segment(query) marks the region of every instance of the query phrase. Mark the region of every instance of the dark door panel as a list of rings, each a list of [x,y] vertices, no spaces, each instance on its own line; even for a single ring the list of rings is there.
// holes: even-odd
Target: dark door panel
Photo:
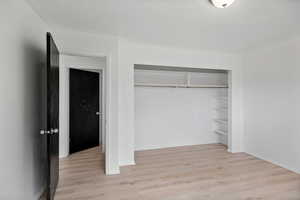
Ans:
[[[47,93],[47,130],[47,143],[48,165],[48,186],[47,199],[52,200],[54,199],[55,192],[57,187],[59,176],[59,52],[57,47],[50,33],[47,33]]]
[[[74,153],[82,150],[94,147],[99,145],[99,85],[99,73],[80,70],[74,69],[70,69],[70,153]]]

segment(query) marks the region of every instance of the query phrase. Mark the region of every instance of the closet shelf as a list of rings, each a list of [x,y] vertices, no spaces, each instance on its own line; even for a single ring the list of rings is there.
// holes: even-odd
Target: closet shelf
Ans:
[[[215,122],[223,124],[227,124],[229,122],[227,120],[223,119],[215,119]]]
[[[142,83],[135,83],[135,86],[138,87],[163,87],[180,88],[228,88],[228,86],[226,85],[194,85],[178,84],[158,84]]]
[[[225,131],[217,130],[216,129],[215,133],[220,135],[227,136],[227,133]]]
[[[228,100],[228,97],[224,97],[216,96],[217,99],[222,100]]]
[[[186,88],[186,85],[182,84],[158,84],[142,83],[135,83],[135,86],[138,87],[165,87],[180,88]]]
[[[228,110],[228,107],[218,107],[214,109],[219,110],[220,110],[224,111],[225,109],[225,111]]]
[[[228,86],[226,85],[189,85],[186,87],[191,88],[228,88]]]

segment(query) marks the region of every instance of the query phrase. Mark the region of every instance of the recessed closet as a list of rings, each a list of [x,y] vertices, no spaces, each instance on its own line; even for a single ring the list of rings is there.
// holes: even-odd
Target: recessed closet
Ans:
[[[206,69],[179,67],[153,66],[146,65],[135,65],[134,73],[135,77],[135,150],[142,150],[191,145],[218,143],[227,145],[228,141],[228,135],[230,131],[229,124],[229,108],[228,104],[229,92],[229,72],[226,70]]]

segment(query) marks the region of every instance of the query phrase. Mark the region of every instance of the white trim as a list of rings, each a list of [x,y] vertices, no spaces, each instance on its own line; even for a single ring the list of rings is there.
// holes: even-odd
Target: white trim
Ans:
[[[110,120],[108,114],[111,108],[109,99],[110,99],[111,90],[110,85],[110,72],[109,68],[111,67],[110,56],[108,55],[95,56],[81,55],[67,54],[63,53],[61,57],[60,64],[61,67],[60,72],[60,81],[64,83],[60,84],[65,87],[60,89],[61,92],[62,90],[64,94],[60,94],[61,105],[60,110],[61,108],[60,114],[62,115],[60,118],[60,124],[64,125],[65,127],[64,131],[66,136],[65,141],[66,149],[60,151],[60,158],[67,157],[69,154],[69,68],[102,71],[103,78],[102,91],[103,92],[102,99],[102,107],[103,111],[102,124],[102,139],[103,147],[102,151],[105,152],[105,170],[107,175],[112,174],[119,174],[120,172],[118,167],[110,167],[109,159],[111,158],[110,152],[108,149],[110,131],[109,120]],[[95,67],[95,66],[92,67],[80,65],[81,66],[71,65],[67,66],[63,56],[85,57],[96,58],[105,58],[105,66],[100,66]]]
[[[92,70],[95,72],[99,73],[99,76],[106,73],[105,72],[105,67],[99,66],[98,68],[86,66],[78,65],[66,66],[65,64],[64,68],[65,68],[64,78],[65,82],[65,89],[64,89],[66,97],[64,102],[65,108],[65,118],[67,122],[66,139],[65,144],[67,148],[66,149],[65,154],[61,157],[65,157],[69,156],[69,139],[70,135],[69,128],[69,112],[70,114],[69,108],[69,104],[70,100],[69,93],[70,69]],[[106,131],[105,130],[106,109],[104,109],[103,112],[101,132],[99,130],[99,136],[101,133],[102,138],[102,142],[103,146],[105,146],[105,141],[103,138],[105,138]],[[104,79],[102,88],[98,90],[100,91],[98,92],[104,91],[103,95],[101,96],[102,100],[98,99],[103,102],[101,106],[102,106],[103,109],[105,106],[105,98],[106,96],[105,91],[106,87],[105,80],[105,74],[102,78]],[[105,147],[101,150],[105,153]]]
[[[282,162],[278,162],[273,159],[270,159],[265,156],[261,155],[259,154],[261,153],[247,152],[246,153],[255,157],[259,159],[263,160],[267,162],[269,162],[276,165],[289,170],[298,174],[300,174],[300,170],[287,164],[283,164]]]

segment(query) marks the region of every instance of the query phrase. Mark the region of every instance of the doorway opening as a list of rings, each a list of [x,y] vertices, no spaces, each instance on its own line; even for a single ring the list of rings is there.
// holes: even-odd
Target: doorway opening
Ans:
[[[106,118],[106,113],[107,107],[106,100],[107,96],[106,69],[106,57],[94,57],[75,55],[62,54],[60,62],[60,76],[61,80],[60,97],[61,102],[60,113],[61,118],[60,123],[61,127],[60,142],[60,158],[68,159],[76,154],[81,154],[87,151],[93,150],[99,157],[103,158],[103,163],[101,162],[99,169],[105,174],[105,154]]]

